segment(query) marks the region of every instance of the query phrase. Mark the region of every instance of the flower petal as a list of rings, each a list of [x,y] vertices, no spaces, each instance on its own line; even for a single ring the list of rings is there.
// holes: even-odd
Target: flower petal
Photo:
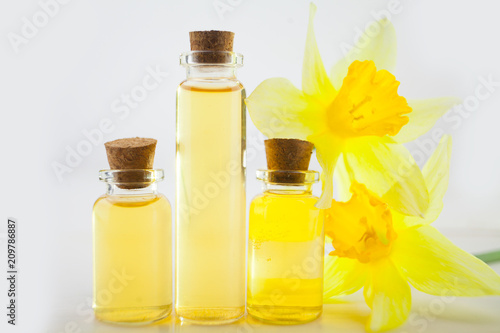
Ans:
[[[404,146],[393,142],[390,138],[364,137],[346,140],[343,157],[345,165],[351,179],[364,184],[395,210],[406,215],[424,216],[429,206],[429,196],[422,173],[409,152]]]
[[[409,226],[425,224],[429,224],[435,221],[441,212],[443,207],[443,198],[446,192],[448,185],[450,160],[451,156],[452,142],[450,135],[444,135],[441,139],[439,144],[430,158],[427,162],[422,171],[429,194],[429,206],[424,219],[418,217],[408,216],[404,218],[405,225]]]
[[[314,143],[316,151],[316,156],[322,169],[323,188],[321,196],[315,206],[321,209],[325,209],[331,206],[333,198],[333,174],[337,160],[343,148],[343,140],[336,136],[328,132],[324,132],[323,134],[317,135],[312,135],[307,138],[308,141]]]
[[[391,72],[395,69],[397,50],[397,44],[396,33],[394,27],[388,19],[383,19],[377,22],[373,22],[366,30],[362,36],[351,50],[347,52],[345,58],[336,63],[332,70],[331,76],[334,87],[340,89],[342,83],[348,72],[348,68],[353,61],[357,60],[361,61],[370,60],[374,61],[377,68],[386,70]],[[371,32],[374,26],[380,28],[378,33]]]
[[[396,135],[408,121],[408,115],[412,110],[408,105],[406,99],[398,94],[399,83],[392,74],[385,70],[378,70],[372,61],[355,61],[349,67],[348,73],[336,97],[328,108],[327,112],[329,127],[338,135],[345,137],[374,136],[382,137],[388,135]]]
[[[402,272],[410,283],[417,289],[428,294],[440,296],[469,296],[500,295],[500,276],[481,260],[462,250],[455,245],[432,226],[407,228],[405,232],[400,232],[394,246],[392,256],[394,263],[401,267]]]
[[[317,9],[315,5],[311,3],[308,29],[304,56],[302,74],[302,88],[305,94],[308,95],[313,96],[319,100],[325,105],[327,105],[332,101],[335,96],[336,92],[325,70],[318,48],[314,32],[314,17]]]
[[[442,98],[437,98],[422,100],[418,100],[408,101],[409,106],[412,108],[412,112],[408,114],[409,120],[408,124],[403,127],[398,134],[393,137],[394,140],[401,143],[409,142],[414,140],[429,131],[434,125],[438,119],[442,117],[445,113],[455,105],[460,103],[460,99],[453,97],[444,97]]]
[[[324,295],[325,303],[327,303],[330,298],[335,297],[349,295],[354,293],[362,288],[366,279],[366,265],[360,264],[357,260],[329,255],[325,257],[324,268]]]
[[[324,110],[307,97],[288,80],[283,78],[272,78],[264,81],[259,85],[245,101],[251,118],[258,130],[269,138],[284,137],[292,137],[306,140],[307,136],[317,131],[324,131],[325,123],[320,119],[324,119]]]
[[[342,202],[348,201],[351,198],[352,194],[350,190],[351,184],[351,180],[345,166],[344,160],[341,156],[337,162],[334,174],[335,183],[337,186],[336,188],[338,196],[338,200]]]
[[[331,239],[334,251],[329,254],[356,259],[362,263],[368,263],[387,256],[391,250],[391,242],[397,237],[393,230],[392,223],[392,215],[390,209],[387,204],[381,201],[377,196],[367,189],[365,185],[353,182],[351,188],[352,196],[350,200],[346,202],[338,202],[334,200],[330,209],[325,211],[325,234]]]
[[[370,275],[364,288],[364,294],[366,303],[372,310],[369,321],[367,325],[367,330],[372,331],[379,331],[392,329],[401,325],[405,322],[409,315],[411,307],[411,290],[409,285],[401,275],[393,263],[389,260],[385,259],[370,264]]]

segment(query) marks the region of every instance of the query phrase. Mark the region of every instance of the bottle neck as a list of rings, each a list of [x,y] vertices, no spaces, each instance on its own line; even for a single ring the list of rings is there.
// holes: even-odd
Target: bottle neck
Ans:
[[[164,179],[164,172],[160,169],[118,169],[114,170],[101,170],[98,178],[106,184],[107,192],[106,190],[107,195],[150,195],[157,194],[157,182]]]
[[[296,184],[274,183],[264,182],[263,189],[264,192],[267,193],[287,195],[312,195],[312,183]]]
[[[154,195],[158,194],[157,189],[157,182],[148,185],[144,187],[136,188],[123,188],[127,184],[106,183],[107,189],[106,194],[109,195],[127,196]]]
[[[225,51],[190,51],[180,55],[180,64],[186,68],[187,79],[214,80],[236,80],[236,68],[243,66],[243,56],[237,53]]]
[[[312,195],[312,188],[313,184],[319,181],[319,173],[315,171],[284,170],[283,170],[257,170],[257,179],[262,180],[264,185],[263,190],[266,193],[284,194],[297,195]]]
[[[220,65],[208,64],[206,65],[190,65],[186,66],[186,75],[187,79],[213,80],[236,80],[236,66],[228,66]]]

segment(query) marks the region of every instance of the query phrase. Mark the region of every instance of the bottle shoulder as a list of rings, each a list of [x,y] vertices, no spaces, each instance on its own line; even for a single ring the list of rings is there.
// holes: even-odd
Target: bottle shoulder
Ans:
[[[252,199],[251,204],[255,206],[258,205],[282,205],[287,204],[292,205],[295,203],[301,205],[314,206],[318,199],[318,197],[309,193],[296,193],[298,194],[282,193],[264,192],[257,195]]]
[[[119,207],[129,208],[138,207],[142,207],[154,204],[164,206],[168,209],[171,209],[171,205],[169,200],[163,194],[159,193],[153,193],[155,194],[137,195],[111,195],[105,194],[99,197],[95,202],[93,208],[94,210],[97,209],[109,207],[110,208],[114,206]]]
[[[163,204],[167,206],[169,207],[167,208],[171,208],[171,204],[169,200],[166,196],[161,193],[158,193],[157,196],[158,196],[158,200]]]
[[[185,91],[204,92],[231,92],[244,91],[245,89],[243,85],[239,80],[235,79],[186,79],[179,84],[178,89],[179,92]]]
[[[318,197],[309,192],[297,191],[265,191],[261,193],[260,193],[254,197],[254,199],[261,198],[273,198],[294,199],[318,199]]]
[[[105,200],[106,196],[104,193],[103,195],[99,196],[95,201],[93,205],[93,207],[94,209],[103,203],[103,200]]]

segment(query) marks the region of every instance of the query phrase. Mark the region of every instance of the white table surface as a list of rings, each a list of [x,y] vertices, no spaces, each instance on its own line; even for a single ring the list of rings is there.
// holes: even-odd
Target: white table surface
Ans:
[[[205,332],[238,333],[271,332],[365,332],[364,326],[369,315],[369,308],[365,305],[361,292],[341,300],[338,304],[325,305],[323,315],[316,321],[302,325],[286,326],[266,325],[249,317],[245,317],[237,322],[232,324],[221,326],[201,326],[180,322],[174,315],[159,324],[142,327],[128,327],[105,324],[72,311],[61,310],[61,314],[51,325],[51,333],[73,332],[90,333],[145,333],[178,332],[190,333]],[[405,325],[390,332],[401,333],[500,333],[500,296],[496,296],[476,298],[443,298],[430,296],[412,289],[413,302],[412,311],[409,319]],[[496,263],[491,266],[500,274],[500,263]],[[66,328],[67,323],[73,323]]]

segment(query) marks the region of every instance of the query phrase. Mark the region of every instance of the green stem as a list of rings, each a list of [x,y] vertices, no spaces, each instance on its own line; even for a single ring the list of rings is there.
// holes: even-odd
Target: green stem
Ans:
[[[496,250],[498,251],[494,251],[483,253],[475,256],[486,263],[492,263],[500,261],[500,250]]]

